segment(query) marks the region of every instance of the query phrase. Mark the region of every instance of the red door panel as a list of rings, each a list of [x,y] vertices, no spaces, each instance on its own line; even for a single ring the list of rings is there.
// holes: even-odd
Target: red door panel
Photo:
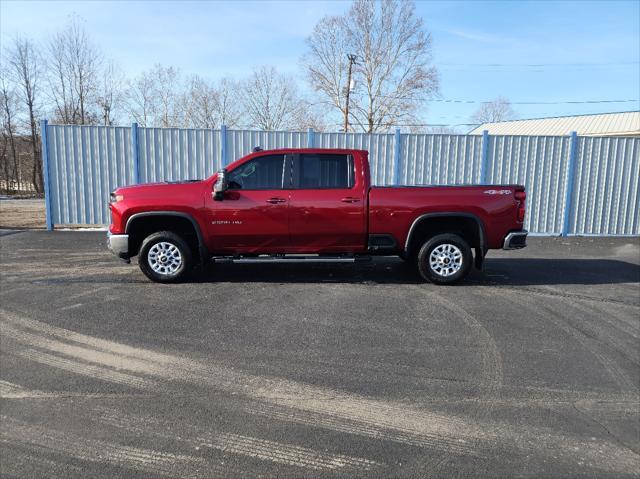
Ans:
[[[289,211],[290,161],[282,154],[267,154],[256,157],[235,165],[228,172],[229,189],[224,193],[223,201],[214,201],[211,195],[206,201],[209,249],[215,254],[273,253],[285,252],[289,246]]]
[[[211,206],[207,210],[208,215],[209,249],[213,252],[238,254],[243,253],[273,253],[284,252],[289,246],[289,228],[288,221],[289,199],[289,190],[256,190],[252,191],[232,190],[226,192],[223,201],[211,201]]]
[[[303,153],[294,156],[292,173],[293,185],[290,193],[289,226],[292,248],[302,253],[362,252],[366,245],[365,190],[361,178],[355,170],[354,158],[350,155],[325,153]]]
[[[321,253],[326,252],[360,252],[366,242],[365,235],[365,221],[363,200],[354,195],[354,191],[340,189],[328,190],[292,190],[290,202],[290,230],[292,247],[299,252]]]

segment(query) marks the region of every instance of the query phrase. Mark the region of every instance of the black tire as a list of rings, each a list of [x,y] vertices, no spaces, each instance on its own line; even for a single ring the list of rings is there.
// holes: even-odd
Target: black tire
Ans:
[[[193,264],[193,255],[191,250],[187,243],[178,235],[169,231],[160,231],[150,235],[143,241],[138,254],[138,261],[141,271],[151,280],[155,282],[166,283],[171,283],[183,281],[191,272]],[[173,249],[168,250],[172,253],[162,256],[164,250],[161,250],[160,256],[157,260],[149,259],[150,251],[157,256],[160,246],[154,247],[163,243],[162,247],[170,245],[176,248],[179,253],[179,264],[176,268],[176,262],[178,262],[178,257]],[[155,263],[160,271],[154,270],[151,263]],[[166,272],[162,272],[163,268]]]
[[[417,265],[420,274],[424,279],[440,285],[448,285],[457,283],[466,277],[470,271],[473,263],[473,257],[471,249],[469,245],[461,236],[454,234],[440,234],[430,238],[422,245],[417,256]],[[433,267],[430,260],[433,251],[440,246],[442,251],[441,259],[437,259],[437,265]],[[457,265],[457,257],[462,264]]]

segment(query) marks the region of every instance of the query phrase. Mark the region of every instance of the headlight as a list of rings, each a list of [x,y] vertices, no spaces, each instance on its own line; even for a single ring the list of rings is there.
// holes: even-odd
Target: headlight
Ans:
[[[116,203],[123,200],[123,195],[119,194],[118,195],[113,192],[111,192],[110,195],[110,203]]]

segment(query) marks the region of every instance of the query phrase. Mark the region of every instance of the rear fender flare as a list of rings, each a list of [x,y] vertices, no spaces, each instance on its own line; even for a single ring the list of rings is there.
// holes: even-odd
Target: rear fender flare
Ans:
[[[437,213],[428,213],[420,215],[413,221],[409,229],[405,243],[404,253],[408,258],[410,254],[410,246],[412,238],[419,224],[424,221],[435,218],[451,217],[452,218],[465,218],[472,219],[476,224],[478,228],[480,246],[475,250],[480,251],[484,254],[487,251],[486,246],[486,234],[485,227],[482,221],[479,217],[472,213],[452,212],[439,212]]]

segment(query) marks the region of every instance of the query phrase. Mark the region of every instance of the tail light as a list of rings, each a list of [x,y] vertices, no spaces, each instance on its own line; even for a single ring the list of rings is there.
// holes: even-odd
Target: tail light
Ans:
[[[525,218],[526,208],[525,209],[526,197],[526,192],[523,190],[517,190],[514,195],[516,201],[518,205],[517,212],[517,216],[518,222],[523,223]]]

